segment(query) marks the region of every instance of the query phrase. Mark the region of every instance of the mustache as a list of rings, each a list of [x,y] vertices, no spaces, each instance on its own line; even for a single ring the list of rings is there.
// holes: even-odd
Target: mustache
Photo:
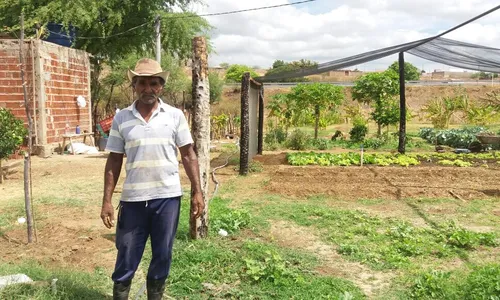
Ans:
[[[159,94],[157,93],[152,92],[154,93],[142,93],[139,95],[144,97],[145,96],[156,97],[158,97]]]

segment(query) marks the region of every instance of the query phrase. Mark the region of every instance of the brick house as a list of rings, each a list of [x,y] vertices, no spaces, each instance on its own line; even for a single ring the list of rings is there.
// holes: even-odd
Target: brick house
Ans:
[[[28,97],[32,107],[34,138],[33,144],[35,153],[44,156],[53,152],[60,144],[67,125],[73,133],[78,124],[82,132],[86,130],[92,132],[90,77],[90,65],[89,54],[83,51],[70,48],[39,40],[29,40],[24,43],[23,48],[25,60],[25,79]],[[19,40],[0,39],[0,107],[10,109],[15,116],[27,122],[24,105],[24,98],[21,77],[19,53],[20,49]],[[77,101],[78,96],[85,98],[85,107],[78,106]]]

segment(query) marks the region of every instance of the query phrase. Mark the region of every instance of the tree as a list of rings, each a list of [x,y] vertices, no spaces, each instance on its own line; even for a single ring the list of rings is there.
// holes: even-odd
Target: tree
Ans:
[[[224,81],[219,75],[217,72],[209,72],[208,77],[209,82],[210,86],[210,104],[218,103],[221,100],[223,91]]]
[[[22,120],[18,119],[13,115],[11,111],[0,107],[0,183],[3,183],[3,179],[2,160],[7,159],[10,155],[14,153],[23,142],[24,137],[27,135],[27,131]]]
[[[251,77],[254,78],[259,76],[251,67],[244,65],[235,64],[233,65],[232,65],[228,68],[226,73],[225,78],[227,81],[236,82],[241,82],[244,73],[249,72]]]
[[[268,117],[274,117],[276,120],[276,125],[279,127],[284,127],[286,133],[288,133],[288,129],[294,124],[296,123],[297,117],[300,113],[296,106],[297,103],[286,93],[280,93],[272,96],[266,108],[268,109],[269,113]]]
[[[285,62],[282,60],[275,60],[272,66],[273,69],[276,69],[285,65]]]
[[[328,84],[318,83],[312,84],[300,84],[292,88],[292,89],[288,97],[293,100],[296,104],[297,109],[307,114],[313,114],[315,121],[315,133],[314,138],[318,139],[318,133],[319,123],[322,111],[327,111],[336,109],[343,103],[345,96],[343,87]]]
[[[423,107],[422,112],[425,113],[427,118],[430,119],[434,127],[440,129],[447,129],[449,126],[452,117],[457,113],[463,111],[466,115],[472,122],[477,116],[478,120],[480,117],[476,115],[482,112],[478,112],[475,106],[470,107],[467,94],[463,91],[457,91],[455,95],[453,96],[438,98],[432,100],[427,104]]]
[[[211,27],[205,19],[186,11],[187,5],[197,0],[144,0],[130,1],[114,0],[100,1],[84,0],[78,1],[56,0],[15,0],[0,2],[0,23],[13,33],[13,37],[18,36],[19,24],[19,15],[24,11],[27,37],[35,35],[35,25],[40,24],[42,35],[47,35],[46,25],[50,22],[63,24],[67,31],[73,25],[77,32],[73,47],[84,50],[92,54],[91,62],[92,66],[91,83],[93,111],[98,111],[96,106],[100,101],[103,94],[112,94],[101,85],[101,73],[105,65],[113,66],[132,53],[145,56],[154,48],[155,34],[153,24],[158,15],[161,19],[162,51],[183,60],[191,56],[192,44],[192,38],[198,35],[207,35]],[[184,12],[174,13],[173,7],[180,7]],[[93,115],[93,121],[97,122],[97,115]]]
[[[420,75],[421,73],[419,69],[412,64],[408,62],[404,62],[405,72],[405,80],[408,81],[416,81],[420,79]],[[394,71],[398,76],[399,79],[399,63],[400,62],[396,61],[387,69]]]
[[[0,23],[14,31],[19,30],[18,20],[22,9],[24,12],[26,33],[33,36],[35,32],[35,25],[39,24],[42,28],[42,32],[48,33],[44,27],[50,22],[63,24],[67,30],[70,24],[75,27],[77,33],[74,47],[88,52],[100,59],[113,61],[135,51],[140,52],[146,49],[153,49],[155,33],[153,29],[153,24],[156,16],[161,16],[162,49],[167,52],[178,54],[185,57],[191,55],[191,38],[200,33],[207,33],[211,28],[205,19],[188,12],[173,13],[174,6],[184,9],[195,0],[144,0],[130,1],[114,0],[100,1],[84,0],[78,1],[56,0],[14,0],[0,2]]]
[[[273,68],[267,71],[265,75],[267,76],[296,71],[303,69],[314,68],[318,66],[318,63],[310,60],[302,59],[298,61],[286,62],[282,60],[276,60],[273,64]],[[294,78],[275,80],[278,82],[307,82],[309,79],[302,77],[298,78]]]
[[[398,74],[391,70],[380,73],[370,73],[362,76],[356,81],[352,91],[353,99],[366,104],[371,104],[374,108],[371,114],[373,120],[377,123],[378,127],[377,133],[380,137],[382,126],[386,126],[397,123],[399,117],[394,119],[394,116],[399,115],[399,106],[394,104],[394,97],[399,94],[399,85]]]
[[[230,65],[229,64],[229,63],[222,62],[224,63],[220,63],[219,66],[224,69],[228,69]]]

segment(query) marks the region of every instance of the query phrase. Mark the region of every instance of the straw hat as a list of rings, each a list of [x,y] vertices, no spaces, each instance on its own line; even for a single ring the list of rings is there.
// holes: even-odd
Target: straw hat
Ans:
[[[128,77],[132,82],[133,77],[138,76],[159,77],[163,78],[166,82],[169,76],[169,72],[164,72],[158,62],[154,60],[147,58],[141,58],[137,63],[134,70],[128,70]]]

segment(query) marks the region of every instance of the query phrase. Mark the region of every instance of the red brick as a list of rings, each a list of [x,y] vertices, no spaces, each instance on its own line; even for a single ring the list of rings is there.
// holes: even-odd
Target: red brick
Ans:
[[[24,96],[22,94],[18,94],[6,95],[0,94],[0,101],[14,101],[18,100],[20,101],[24,101]]]
[[[0,64],[3,65],[15,65],[19,64],[19,58],[4,57],[0,57]]]
[[[8,86],[10,87],[4,86],[0,86],[0,94],[19,94],[23,93],[23,88],[20,86]]]

